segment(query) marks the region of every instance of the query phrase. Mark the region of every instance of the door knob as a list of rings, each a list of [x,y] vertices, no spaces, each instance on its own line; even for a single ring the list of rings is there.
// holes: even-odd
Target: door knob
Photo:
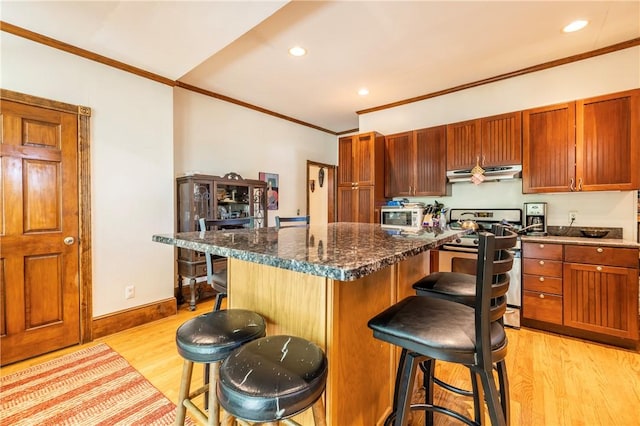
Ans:
[[[74,237],[70,236],[66,237],[65,237],[63,241],[65,245],[70,245],[74,244],[75,240]]]

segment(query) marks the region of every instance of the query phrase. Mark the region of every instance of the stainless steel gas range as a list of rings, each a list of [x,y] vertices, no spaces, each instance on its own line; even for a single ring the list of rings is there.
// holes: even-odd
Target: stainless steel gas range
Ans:
[[[474,221],[479,230],[489,230],[493,224],[508,224],[516,230],[522,228],[522,209],[480,209],[476,208],[460,209],[450,209],[448,220],[450,228],[460,227],[464,221]],[[468,260],[477,260],[478,240],[477,233],[474,232],[442,246],[439,251],[439,259],[438,266],[440,271],[471,272],[464,266],[469,264]],[[521,265],[520,240],[512,251],[514,255],[514,263],[510,275],[510,284],[507,299],[508,308],[504,318],[505,325],[516,328],[520,328],[521,288]]]

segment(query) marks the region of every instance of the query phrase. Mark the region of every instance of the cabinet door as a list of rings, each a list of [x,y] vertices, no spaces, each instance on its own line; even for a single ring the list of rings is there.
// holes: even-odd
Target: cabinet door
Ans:
[[[564,297],[564,325],[607,335],[634,340],[638,338],[638,273],[637,269],[570,263],[564,263]]]
[[[415,164],[413,135],[412,131],[386,136],[385,141],[385,196],[389,197],[414,195],[414,186]]]
[[[338,185],[350,185],[356,181],[355,174],[355,170],[354,147],[355,136],[344,137],[339,138],[338,147]]]
[[[354,194],[357,190],[355,188],[344,186],[337,188],[337,194],[338,198],[337,207],[337,222],[355,222],[356,204],[357,200]]]
[[[380,223],[379,210],[375,209],[375,188],[372,186],[359,186],[354,192],[357,199],[356,216],[357,222],[364,223]]]
[[[414,132],[415,158],[415,168],[414,195],[446,195],[446,179],[446,125],[436,127],[418,130]]]
[[[576,174],[579,190],[634,190],[640,187],[640,117],[640,90],[626,92],[597,97],[578,101],[576,107],[577,121],[576,156]]]
[[[447,170],[466,169],[472,169],[477,163],[481,163],[480,126],[480,120],[471,120],[447,125]]]
[[[373,133],[364,134],[358,135],[354,151],[355,163],[355,182],[357,182],[361,185],[372,185],[376,184],[375,179],[375,172],[381,172],[376,170],[376,135]],[[380,162],[384,164],[382,158],[379,158]],[[383,139],[380,143],[384,144]],[[381,151],[379,155],[383,155]]]
[[[575,102],[527,110],[522,113],[523,135],[523,193],[564,192],[571,191],[575,186]]]
[[[481,119],[481,152],[482,158],[481,162],[483,166],[518,165],[522,163],[522,144],[521,121],[521,112],[515,112]]]

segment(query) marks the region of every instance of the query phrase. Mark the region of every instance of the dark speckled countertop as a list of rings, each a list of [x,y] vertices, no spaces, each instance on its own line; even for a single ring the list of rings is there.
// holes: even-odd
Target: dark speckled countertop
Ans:
[[[629,248],[640,248],[640,243],[628,240],[613,238],[592,238],[568,236],[551,236],[524,236],[521,238],[522,242],[534,242],[547,243],[570,244],[594,246],[601,246]]]
[[[307,228],[275,228],[241,229],[199,232],[192,232],[164,235],[153,235],[152,240],[157,242],[252,262],[343,281],[351,281],[453,240],[466,232],[458,230],[433,231],[425,229],[417,232],[399,232],[384,229],[378,224],[344,223],[333,223],[325,225],[311,226]]]

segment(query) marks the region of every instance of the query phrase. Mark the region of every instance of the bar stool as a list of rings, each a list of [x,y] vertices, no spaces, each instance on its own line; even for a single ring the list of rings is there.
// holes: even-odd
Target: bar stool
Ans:
[[[327,359],[321,348],[309,341],[295,336],[280,335],[261,338],[248,343],[236,350],[222,362],[217,390],[220,404],[228,414],[236,419],[249,422],[275,424],[280,421],[296,425],[290,418],[312,407],[315,426],[324,426],[326,422],[322,395],[325,389],[328,369]]]
[[[178,400],[175,424],[183,426],[187,410],[202,423],[216,426],[220,424],[220,411],[215,389],[219,375],[219,365],[234,350],[249,342],[262,337],[266,335],[266,327],[265,320],[258,314],[251,311],[239,309],[231,309],[210,312],[188,320],[179,327],[176,333],[176,341],[178,352],[184,359],[182,376]],[[209,370],[208,383],[190,394],[190,388],[194,363],[202,363],[210,366]],[[193,402],[194,398],[204,393],[208,393],[207,399],[208,415],[197,407]]]
[[[445,299],[464,304],[471,307],[475,306],[476,280],[475,273],[478,262],[474,259],[456,259],[461,261],[453,272],[434,272],[423,278],[413,285],[417,295]],[[435,377],[435,360],[429,359],[419,366],[424,374],[423,386],[425,390],[425,404],[433,404],[433,385],[436,384],[451,392],[470,397],[478,396],[476,392],[454,386]],[[506,423],[509,424],[510,419],[508,378],[505,359],[495,363],[494,368],[497,372],[501,404],[504,414]],[[492,319],[501,321],[504,311],[503,299],[491,302]],[[474,398],[474,418],[479,422],[481,402]],[[491,232],[498,236],[503,236],[506,228],[499,225],[493,225]],[[428,412],[426,424],[432,424],[432,413]],[[475,375],[471,374],[472,387],[476,388]]]
[[[373,331],[374,337],[402,348],[396,381],[393,412],[386,420],[386,425],[406,426],[408,421],[408,411],[413,408],[446,414],[470,425],[478,424],[471,419],[449,408],[430,404],[410,404],[417,366],[429,360],[438,360],[466,365],[476,377],[476,382],[481,384],[474,389],[478,401],[486,400],[491,424],[495,426],[505,425],[506,421],[492,372],[494,363],[504,360],[507,350],[507,338],[501,321],[492,318],[491,301],[501,300],[506,310],[505,296],[509,285],[509,272],[513,263],[513,255],[505,250],[514,246],[516,241],[516,234],[507,230],[504,237],[497,237],[490,233],[480,233],[476,280],[475,303],[473,307],[444,299],[419,296],[411,296],[397,303],[370,320],[368,324]]]

